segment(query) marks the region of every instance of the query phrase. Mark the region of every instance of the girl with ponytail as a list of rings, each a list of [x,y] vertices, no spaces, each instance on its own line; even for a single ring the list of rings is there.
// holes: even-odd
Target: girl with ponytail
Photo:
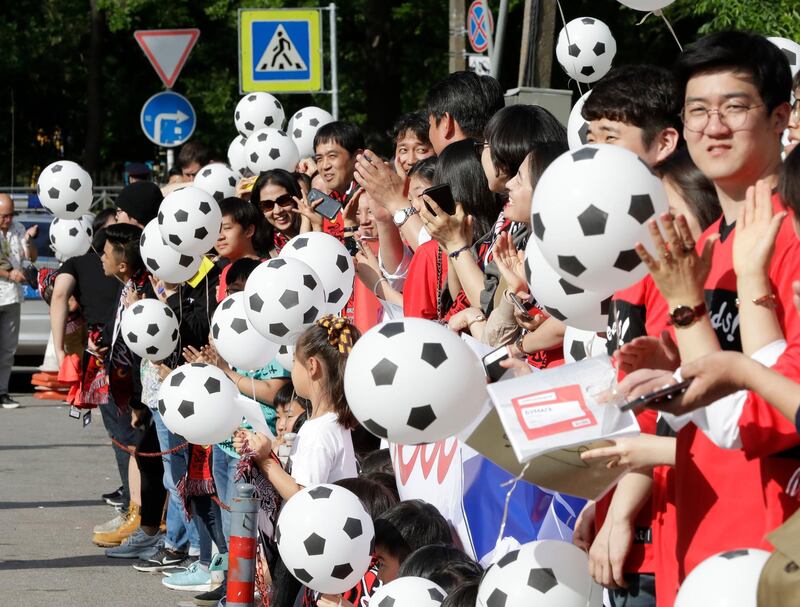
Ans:
[[[255,454],[253,459],[263,474],[273,485],[284,501],[304,487],[322,483],[332,483],[345,478],[357,477],[357,470],[351,432],[358,424],[347,404],[344,392],[344,371],[348,356],[355,342],[361,336],[357,328],[344,318],[329,315],[324,317],[302,334],[296,344],[292,380],[297,395],[312,402],[308,418],[297,435],[285,471],[276,458],[271,457],[272,447],[270,439],[262,434],[245,431],[238,431],[233,445],[241,452],[245,443]]]

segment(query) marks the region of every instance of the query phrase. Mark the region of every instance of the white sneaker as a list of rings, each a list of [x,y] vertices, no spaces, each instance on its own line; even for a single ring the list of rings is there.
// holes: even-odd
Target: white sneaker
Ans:
[[[175,573],[162,579],[162,584],[168,588],[178,590],[188,590],[198,592],[204,592],[212,590],[220,585],[212,580],[211,574],[206,567],[196,561],[185,571]]]
[[[93,528],[93,533],[109,533],[115,530],[120,526],[121,526],[126,519],[127,515],[127,511],[122,512],[112,519],[105,523],[97,525]]]

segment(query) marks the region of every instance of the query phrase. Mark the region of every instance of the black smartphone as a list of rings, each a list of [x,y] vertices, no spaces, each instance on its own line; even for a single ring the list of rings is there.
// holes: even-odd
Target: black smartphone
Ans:
[[[510,357],[510,352],[508,346],[501,346],[501,347],[487,354],[481,359],[487,376],[489,379],[490,383],[498,381],[508,369],[501,366],[500,363]]]
[[[424,190],[423,193],[435,201],[438,206],[446,213],[450,215],[454,215],[456,208],[455,203],[450,185],[446,183],[434,186],[433,186]],[[426,201],[425,205],[429,212],[435,215],[437,215]]]
[[[338,215],[342,208],[341,204],[328,195],[315,188],[309,191],[307,197],[309,204],[321,199],[323,200],[314,209],[317,213],[330,220],[332,220]]]
[[[531,318],[530,314],[525,306],[518,296],[514,293],[509,292],[509,297],[514,306],[522,315],[528,319]]]
[[[650,407],[657,408],[657,405],[661,405],[667,403],[684,394],[693,380],[685,380],[680,382],[641,396],[631,401],[626,402],[618,408],[622,411],[627,411],[633,409],[645,408]]]

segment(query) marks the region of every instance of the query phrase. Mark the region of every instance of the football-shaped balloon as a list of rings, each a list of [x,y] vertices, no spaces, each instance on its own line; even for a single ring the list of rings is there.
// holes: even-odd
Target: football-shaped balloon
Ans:
[[[582,117],[582,110],[586,100],[592,92],[588,91],[580,97],[571,111],[569,117],[567,127],[567,134],[569,149],[574,150],[584,145],[588,142],[589,123]]]
[[[245,95],[238,103],[234,112],[235,125],[241,135],[248,136],[260,129],[269,127],[282,130],[285,117],[285,113],[281,104],[273,95],[265,92],[255,92]]]
[[[160,232],[167,244],[179,252],[191,255],[203,255],[211,249],[219,236],[221,221],[221,213],[218,202],[205,191],[197,187],[189,186],[171,192],[165,197],[160,206],[157,219]]]
[[[287,371],[291,371],[294,363],[294,346],[288,345],[280,345],[275,358],[280,365]]]
[[[283,169],[291,172],[295,170],[300,158],[297,148],[291,138],[282,131],[272,128],[264,128],[250,135],[245,145],[245,154],[248,167],[252,173],[257,175],[262,172],[273,169]]]
[[[441,587],[428,579],[412,576],[404,576],[382,585],[369,599],[375,605],[391,605],[391,607],[439,607],[447,594]]]
[[[630,286],[645,276],[647,271],[634,249],[637,243],[651,243],[647,221],[668,210],[666,194],[660,180],[637,155],[618,146],[592,144],[564,153],[548,167],[537,184],[533,195],[531,225],[536,243],[550,266],[569,283],[583,289],[607,294]]]
[[[607,339],[596,332],[580,330],[568,325],[565,330],[563,341],[563,346],[564,360],[566,364],[581,361],[589,358],[606,355],[607,353]]]
[[[229,296],[220,303],[212,317],[211,326],[211,332],[213,343],[219,354],[229,365],[244,370],[255,370],[263,368],[275,358],[279,348],[278,344],[267,339],[258,332],[249,321],[245,310],[244,301],[245,296],[242,291]]]
[[[429,443],[455,435],[470,423],[480,411],[487,397],[484,372],[480,362],[463,340],[450,330],[435,322],[417,318],[406,318],[402,320],[385,322],[370,329],[356,343],[347,360],[344,382],[348,404],[360,423],[373,434],[394,443],[407,444]]]
[[[754,607],[758,605],[757,597],[760,573],[771,555],[767,551],[751,548],[726,551],[707,558],[693,569],[686,578],[680,588],[675,603],[675,607],[710,607],[721,606]]]
[[[252,272],[246,283],[244,291],[245,311],[249,320],[258,332],[268,339],[278,344],[293,345],[302,332],[325,314],[325,295],[321,280],[309,266],[300,260],[289,258],[275,258],[260,265]]]
[[[241,176],[244,176],[248,170],[246,158],[245,147],[247,137],[243,135],[237,135],[237,137],[233,139],[229,146],[227,155],[230,167]]]
[[[603,603],[603,588],[593,581],[588,570],[588,555],[568,541],[544,540],[528,543],[506,554],[487,570],[480,583],[477,600],[477,607],[495,607],[499,605],[506,607],[601,607]]]
[[[90,250],[93,232],[90,224],[83,219],[62,219],[55,217],[49,228],[49,240],[58,258],[63,261],[72,257],[83,255]]]
[[[792,75],[794,77],[800,69],[800,44],[799,44],[793,40],[781,37],[770,37],[767,39],[780,49],[787,58],[789,63]]]
[[[156,299],[144,299],[129,306],[122,314],[120,332],[125,342],[134,353],[143,358],[153,361],[162,361],[172,354],[178,344],[179,328],[177,319],[173,311],[167,305]]]
[[[239,392],[233,382],[218,367],[200,363],[184,364],[171,372],[162,383],[158,395],[158,409],[167,428],[194,444],[205,445],[218,443],[228,439],[239,426],[242,420],[242,412],[236,402]]]
[[[193,186],[201,189],[210,194],[219,204],[223,199],[235,196],[236,186],[239,177],[237,173],[223,163],[212,163],[200,169],[197,174],[193,182]]]
[[[367,571],[371,562],[374,539],[374,528],[372,520],[357,497],[349,491],[336,485],[322,484],[301,490],[287,501],[280,512],[275,532],[275,538],[281,558],[292,575],[312,590],[323,593],[337,594],[353,588]]]
[[[590,17],[582,17],[570,21],[560,32],[557,40],[556,53],[558,61],[569,77],[584,83],[591,83],[599,80],[609,72],[617,49],[616,41],[607,25],[600,20]]]
[[[89,212],[92,201],[92,180],[88,173],[78,164],[71,161],[61,160],[50,164],[42,170],[37,183],[37,192],[40,202],[57,217],[63,219],[77,219]]]
[[[676,0],[619,0],[621,4],[640,11],[655,11],[660,10],[673,3]]]
[[[334,121],[333,115],[321,108],[313,106],[309,106],[297,111],[291,118],[288,124],[287,130],[287,134],[290,135],[297,147],[301,158],[312,157],[315,153],[313,145],[314,139],[319,128],[324,125]]]
[[[158,219],[153,219],[145,226],[140,239],[140,255],[149,272],[162,281],[173,284],[183,283],[193,277],[197,272],[202,262],[202,255],[190,255],[179,252],[167,244],[164,240],[158,227]]]
[[[338,239],[324,232],[307,232],[294,237],[282,248],[279,257],[299,259],[309,265],[316,273],[322,282],[326,297],[326,313],[338,314],[344,307],[352,294],[355,271],[352,259],[348,251]]]

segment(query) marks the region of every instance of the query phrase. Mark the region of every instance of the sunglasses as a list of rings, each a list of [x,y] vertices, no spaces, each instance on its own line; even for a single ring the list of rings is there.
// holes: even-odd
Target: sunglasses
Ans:
[[[259,207],[262,212],[272,210],[276,204],[277,206],[285,207],[294,206],[296,203],[291,195],[285,194],[280,196],[274,200],[263,200],[259,201]]]

